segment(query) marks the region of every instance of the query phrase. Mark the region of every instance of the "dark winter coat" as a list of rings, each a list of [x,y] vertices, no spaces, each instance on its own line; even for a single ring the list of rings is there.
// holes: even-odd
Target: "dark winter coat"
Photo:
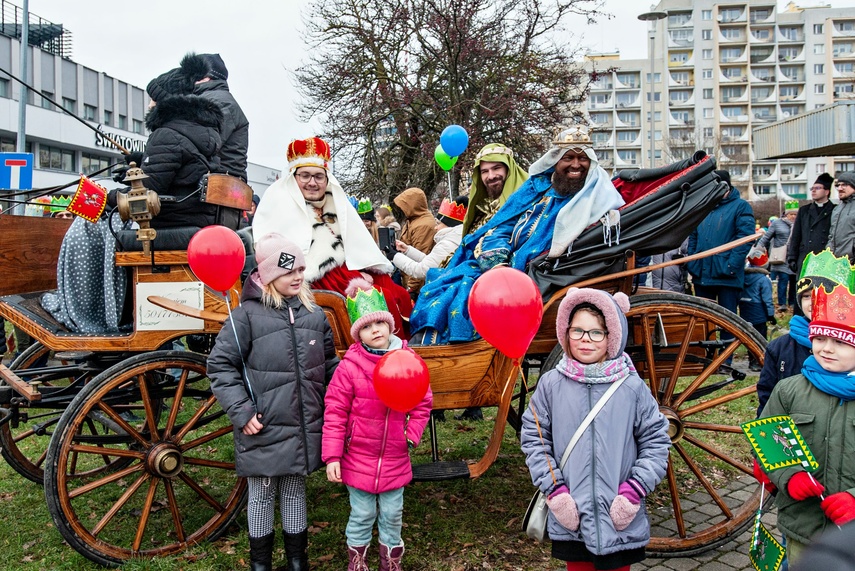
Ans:
[[[827,201],[821,208],[814,202],[799,208],[797,216],[793,226],[787,253],[787,259],[789,267],[797,276],[800,272],[806,255],[811,252],[818,253],[825,249],[828,242],[832,211],[836,208],[834,203]]]
[[[193,95],[180,95],[166,98],[156,104],[146,116],[146,127],[151,132],[144,153],[141,167],[149,178],[143,180],[144,185],[162,195],[172,196],[178,199],[186,197],[196,190],[202,177],[209,172],[220,172],[220,163],[217,154],[221,144],[219,132],[223,119],[222,113],[215,103]],[[184,226],[206,226],[215,223],[216,206],[203,204],[196,195],[183,202],[172,202],[162,201],[160,214],[152,220],[152,227],[157,228]]]
[[[689,236],[688,254],[690,255],[713,248],[737,239],[754,234],[755,230],[755,222],[752,209],[748,202],[741,198],[737,189],[732,187],[731,193],[725,197]],[[688,263],[687,268],[693,279],[693,284],[705,286],[721,286],[739,288],[743,288],[745,260],[752,244],[746,244],[731,250]]]
[[[765,352],[764,361],[757,386],[757,392],[759,403],[758,416],[763,409],[767,402],[772,391],[780,380],[800,374],[805,360],[812,354],[811,349],[800,344],[787,333],[773,340],[768,344]]]
[[[772,297],[772,287],[768,271],[758,267],[750,267],[745,270],[743,291],[740,296],[738,307],[740,316],[746,321],[752,324],[762,324],[775,317],[775,309]]]
[[[230,92],[226,80],[212,80],[195,85],[195,94],[214,102],[219,106],[224,115],[224,119],[220,133],[222,144],[219,153],[219,157],[223,171],[247,181],[247,159],[249,136],[249,122],[238,103]]]
[[[323,311],[317,307],[312,313],[295,297],[287,298],[287,307],[272,310],[261,303],[261,291],[255,271],[246,282],[241,304],[223,326],[208,360],[207,370],[213,392],[234,426],[235,456],[237,476],[256,476],[307,475],[321,466],[321,446],[325,389],[338,363],[330,327]],[[259,433],[249,436],[243,434],[240,429],[257,413],[263,426]],[[242,359],[246,364],[247,374],[255,399],[254,404],[244,384]],[[238,347],[232,322],[240,340]]]

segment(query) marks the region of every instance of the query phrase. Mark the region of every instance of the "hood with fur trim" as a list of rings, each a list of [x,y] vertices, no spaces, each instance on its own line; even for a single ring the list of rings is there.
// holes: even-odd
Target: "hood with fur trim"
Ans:
[[[577,305],[587,302],[596,307],[603,313],[605,320],[605,326],[608,332],[606,359],[613,359],[619,356],[624,352],[628,337],[628,326],[625,314],[630,308],[629,298],[623,292],[617,292],[613,296],[601,290],[585,288],[570,288],[559,306],[556,321],[556,334],[559,342],[564,350],[565,354],[570,355],[566,337],[570,322],[570,316]]]
[[[223,114],[219,106],[214,102],[195,95],[182,95],[169,97],[157,102],[154,108],[149,111],[145,120],[147,129],[151,132],[162,127],[168,127],[180,133],[192,141],[203,154],[211,155],[221,146],[221,140],[219,134],[223,120]]]

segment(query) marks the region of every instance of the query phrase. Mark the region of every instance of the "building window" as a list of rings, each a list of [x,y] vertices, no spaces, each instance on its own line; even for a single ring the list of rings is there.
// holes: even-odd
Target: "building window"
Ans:
[[[669,55],[669,61],[672,63],[684,63],[688,61],[689,57],[689,53],[685,52],[674,52]]]
[[[109,168],[111,164],[111,160],[108,158],[90,154],[88,153],[82,153],[81,160],[81,166],[83,174],[88,175]]]
[[[118,120],[118,125],[117,125],[119,129],[127,129],[127,117],[124,115],[119,115]]]
[[[142,134],[143,132],[143,125],[142,121],[135,119],[133,121],[133,132],[137,134]]]
[[[824,64],[815,64],[814,67],[814,74],[817,75],[824,75]]]
[[[620,159],[625,162],[631,164],[637,164],[637,155],[636,151],[632,150],[618,150],[617,154]]]
[[[825,84],[815,84],[814,87],[814,93],[817,94],[824,94],[825,92]]]
[[[53,109],[53,104],[49,100],[54,98],[54,94],[49,92],[44,91],[42,92],[43,96],[41,98],[41,107],[47,109]]]
[[[703,99],[713,99],[713,89],[709,88],[704,88],[702,94]]]
[[[708,29],[704,30],[702,30],[702,39],[705,40],[711,40],[712,38],[712,31]]]
[[[74,151],[52,147],[47,145],[39,144],[39,167],[43,169],[59,170],[67,172],[76,172],[75,159],[75,155]]]
[[[654,101],[657,102],[661,101],[661,94],[660,92],[656,92],[652,95],[654,95]],[[650,93],[646,94],[647,99],[648,103],[650,100]]]
[[[709,138],[713,137],[713,132],[714,132],[713,128],[709,127],[704,127],[706,128],[703,128],[702,134],[704,138]]]
[[[84,103],[84,113],[83,117],[85,120],[96,121],[96,115],[97,111],[96,107]]]
[[[705,21],[709,21],[712,20],[712,11],[710,10],[702,10],[701,15],[701,19]]]
[[[826,167],[825,163],[815,164],[815,174],[821,174],[825,172],[826,172]]]
[[[813,53],[817,55],[821,55],[825,54],[825,44],[814,44],[813,49]]]
[[[672,91],[670,97],[670,102],[684,102],[688,101],[691,92],[685,91]]]
[[[0,79],[0,97],[9,98],[9,81],[5,79]]]
[[[706,60],[710,60],[713,59],[713,50],[709,49],[706,49],[702,50],[702,59]]]
[[[76,101],[72,99],[63,97],[62,100],[62,105],[65,110],[72,114],[76,114]]]
[[[662,115],[661,111],[656,111],[654,121],[661,121]],[[650,112],[646,112],[646,119],[649,123],[650,119]]]
[[[112,111],[106,110],[104,110],[103,119],[105,125],[107,126],[111,126],[113,121],[113,116]]]
[[[638,137],[638,131],[618,131],[617,136],[617,140],[621,142],[631,142],[635,141]]]
[[[710,67],[709,69],[703,69],[702,72],[702,78],[705,79],[712,79],[713,77],[713,71]]]
[[[714,116],[713,112],[713,108],[703,108],[703,118],[711,118]]]
[[[655,73],[653,77],[653,83],[657,83],[661,82],[661,73]],[[646,76],[646,80],[649,84],[651,81],[651,74],[647,72]]]
[[[821,24],[814,24],[813,27],[813,33],[819,35],[823,34],[824,32],[824,24],[819,23]]]

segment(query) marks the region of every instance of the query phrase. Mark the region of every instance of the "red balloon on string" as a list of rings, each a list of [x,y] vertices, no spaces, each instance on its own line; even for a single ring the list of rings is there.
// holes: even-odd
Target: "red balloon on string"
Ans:
[[[213,225],[204,228],[194,234],[188,245],[187,253],[189,266],[197,278],[216,291],[225,292],[231,288],[239,278],[243,269],[246,257],[244,245],[237,233],[225,226]]]
[[[427,366],[420,356],[409,350],[398,349],[389,352],[380,359],[374,369],[373,380],[375,391],[382,402],[391,409],[400,412],[407,412],[413,409],[425,398],[429,385],[429,374]]]
[[[543,311],[543,305],[540,293],[534,281],[523,272],[509,267],[498,267],[490,270],[480,276],[473,285],[468,300],[469,314],[475,329],[485,340],[511,359],[517,360],[524,356],[541,323]]]

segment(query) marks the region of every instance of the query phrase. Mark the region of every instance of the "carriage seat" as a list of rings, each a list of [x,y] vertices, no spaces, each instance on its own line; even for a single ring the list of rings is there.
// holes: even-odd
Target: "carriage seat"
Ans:
[[[197,226],[189,226],[185,227],[178,227],[157,229],[157,234],[152,246],[156,251],[173,250],[186,250],[190,240],[194,234],[201,229]],[[117,233],[117,250],[130,252],[143,250],[143,242],[137,240],[136,234],[136,230],[122,230]]]

